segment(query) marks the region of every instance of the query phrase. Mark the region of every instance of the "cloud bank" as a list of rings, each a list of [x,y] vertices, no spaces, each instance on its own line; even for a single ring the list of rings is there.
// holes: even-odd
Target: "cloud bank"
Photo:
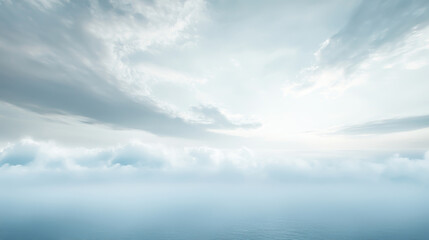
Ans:
[[[272,154],[262,153],[247,148],[229,149],[220,149],[205,147],[194,147],[176,148],[153,144],[147,144],[140,142],[132,142],[119,146],[108,148],[68,148],[59,146],[51,142],[40,142],[29,139],[24,139],[20,141],[3,147],[0,152],[0,169],[3,178],[33,178],[39,180],[49,176],[63,180],[68,179],[98,179],[105,181],[115,181],[119,179],[127,179],[133,181],[143,180],[182,181],[269,181],[292,182],[357,181],[398,181],[428,183],[429,179],[429,152],[420,158],[410,158],[395,154],[389,157],[374,159],[357,158],[351,155],[347,156],[313,157],[283,154],[279,158]]]

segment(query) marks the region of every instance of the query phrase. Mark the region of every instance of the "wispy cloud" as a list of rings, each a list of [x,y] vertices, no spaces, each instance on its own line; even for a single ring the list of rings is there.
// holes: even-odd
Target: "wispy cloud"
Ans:
[[[174,103],[163,103],[150,95],[149,82],[155,78],[169,78],[171,82],[180,75],[179,82],[184,82],[182,74],[176,72],[175,77],[168,75],[153,74],[149,71],[138,72],[132,69],[124,59],[127,55],[137,51],[144,51],[161,46],[177,44],[192,40],[190,27],[198,21],[204,8],[204,2],[192,0],[178,3],[162,2],[145,3],[130,1],[126,3],[122,1],[102,2],[70,2],[52,5],[50,1],[37,1],[37,7],[33,4],[3,3],[1,10],[0,36],[0,52],[3,56],[0,61],[0,100],[24,108],[41,113],[51,113],[82,116],[101,123],[117,127],[144,130],[155,134],[184,137],[207,136],[206,125],[188,121],[174,107]],[[39,6],[45,6],[42,12]]]
[[[303,70],[295,82],[289,82],[285,88],[285,92],[307,93],[317,89],[321,89],[331,92],[342,92],[346,89],[367,79],[368,75],[367,67],[382,59],[388,58],[392,60],[399,55],[415,53],[426,49],[427,34],[424,38],[420,37],[429,23],[429,2],[420,0],[410,1],[393,1],[377,0],[375,1],[363,1],[345,26],[334,35],[321,44],[320,49],[315,53],[316,63],[312,66]],[[420,61],[418,66],[424,66],[426,61]],[[409,66],[416,67],[418,63]]]
[[[416,130],[429,127],[429,115],[424,115],[422,116],[417,116],[398,118],[385,119],[381,120],[368,122],[360,124],[348,126],[344,127],[335,133],[356,135],[363,134],[379,134],[392,133],[406,131]]]
[[[209,128],[212,129],[229,129],[244,128],[242,129],[251,128],[258,128],[262,124],[254,120],[249,119],[245,119],[240,116],[234,116],[229,116],[218,108],[214,106],[206,105],[200,105],[202,106],[192,107],[193,112],[199,116],[201,122]]]

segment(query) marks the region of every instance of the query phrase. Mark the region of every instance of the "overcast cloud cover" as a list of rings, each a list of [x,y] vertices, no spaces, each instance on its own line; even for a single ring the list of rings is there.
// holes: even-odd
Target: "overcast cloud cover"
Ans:
[[[67,197],[80,187],[90,189],[95,185],[102,189],[96,197],[90,194],[81,199],[85,206],[96,209],[111,189],[127,189],[122,193],[127,196],[144,185],[156,196],[163,195],[157,189],[157,183],[168,189],[216,185],[210,194],[223,193],[225,198],[241,191],[228,190],[232,185],[253,186],[253,190],[245,189],[257,203],[259,194],[271,200],[268,186],[293,186],[297,193],[296,202],[310,198],[300,190],[312,192],[323,186],[342,186],[321,195],[330,201],[345,190],[353,191],[357,185],[379,190],[365,190],[355,199],[362,199],[377,191],[377,202],[385,202],[391,188],[416,197],[413,201],[429,199],[425,193],[429,179],[429,1],[418,0],[230,1],[182,0],[178,1],[96,0],[81,1],[53,0],[11,1],[0,0],[0,196],[5,196],[1,210],[33,206],[26,200],[32,197],[47,202],[57,198],[60,209],[67,209]],[[171,190],[169,197],[183,200],[195,197],[192,191]],[[10,210],[9,215],[15,222],[0,222],[19,230],[20,213]],[[58,239],[60,235],[42,235],[39,239]],[[4,232],[0,226],[0,239],[11,238]],[[119,203],[106,202],[112,212]],[[43,194],[50,189],[60,195]],[[237,202],[245,201],[242,196],[236,196]],[[380,194],[387,185],[386,195]]]

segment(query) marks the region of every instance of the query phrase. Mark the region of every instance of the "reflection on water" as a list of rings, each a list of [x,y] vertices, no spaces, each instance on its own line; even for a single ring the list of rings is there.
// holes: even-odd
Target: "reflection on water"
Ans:
[[[9,189],[1,192],[0,239],[170,239],[429,239],[429,208],[425,205],[429,198],[425,187],[399,186],[258,186],[234,186],[226,185],[150,186],[80,186]]]

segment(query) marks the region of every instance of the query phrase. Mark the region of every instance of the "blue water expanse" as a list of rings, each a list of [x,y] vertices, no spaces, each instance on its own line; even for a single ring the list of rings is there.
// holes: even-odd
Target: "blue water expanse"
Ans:
[[[426,187],[407,185],[363,185],[307,186],[239,185],[187,184],[183,185],[167,184],[147,186],[138,184],[131,186],[52,186],[1,191],[0,239],[53,239],[189,239],[423,239],[429,239],[429,208],[427,204],[429,197]]]

